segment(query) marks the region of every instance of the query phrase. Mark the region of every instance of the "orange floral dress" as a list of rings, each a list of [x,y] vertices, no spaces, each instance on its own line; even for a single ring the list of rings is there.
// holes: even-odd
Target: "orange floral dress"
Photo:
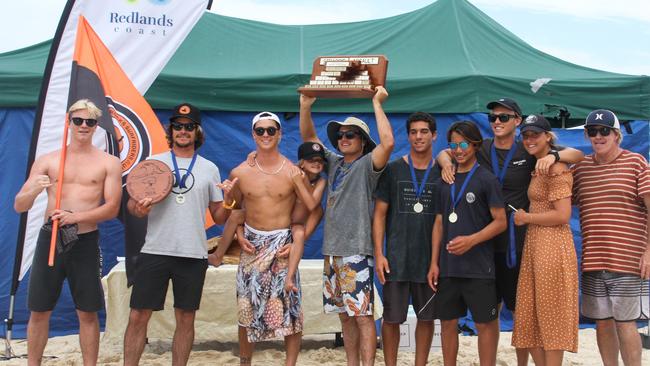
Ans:
[[[528,224],[522,259],[517,292],[512,345],[517,348],[541,348],[545,350],[561,350],[577,352],[579,315],[578,304],[578,268],[572,233],[569,225],[545,226]],[[528,191],[531,213],[539,213],[551,210],[553,201],[571,197],[573,180],[570,170],[554,176],[533,175]]]

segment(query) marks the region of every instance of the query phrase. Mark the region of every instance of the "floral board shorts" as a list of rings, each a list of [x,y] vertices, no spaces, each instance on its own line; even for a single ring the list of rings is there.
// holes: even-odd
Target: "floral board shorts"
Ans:
[[[246,328],[248,342],[256,342],[276,337],[283,337],[303,331],[303,318],[299,275],[296,271],[295,285],[300,291],[285,293],[284,287],[288,269],[288,258],[277,258],[276,254],[285,244],[293,242],[290,229],[285,229],[270,231],[259,231],[245,224],[245,236],[255,248],[255,254],[250,254],[242,250],[237,275],[237,285],[238,319],[239,325]]]
[[[373,283],[373,276],[374,260],[372,256],[356,255],[347,257],[333,256],[325,256],[323,281],[324,285],[323,292],[324,313],[341,313],[345,312],[349,316],[364,316],[373,315],[373,302],[374,298]]]

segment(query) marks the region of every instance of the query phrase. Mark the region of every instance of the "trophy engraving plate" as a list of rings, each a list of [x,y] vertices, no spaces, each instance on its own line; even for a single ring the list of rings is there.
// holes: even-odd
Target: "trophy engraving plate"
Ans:
[[[309,83],[298,89],[300,93],[309,96],[327,98],[370,98],[375,94],[374,86],[385,86],[388,61],[384,55],[363,55],[361,56],[325,56],[319,57],[314,61],[312,74]]]
[[[173,176],[171,171],[167,165],[161,161],[157,160],[144,160],[136,165],[127,177],[126,188],[131,198],[137,201],[147,198],[151,198],[153,203],[157,203],[163,200],[171,191],[173,180]]]

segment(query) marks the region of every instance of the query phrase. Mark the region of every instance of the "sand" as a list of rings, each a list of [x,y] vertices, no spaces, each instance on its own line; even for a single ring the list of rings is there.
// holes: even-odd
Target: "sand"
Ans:
[[[345,365],[345,353],[342,347],[333,348],[333,335],[305,337],[299,359],[298,365]],[[202,342],[194,345],[189,361],[189,365],[238,365],[237,344],[233,343]],[[46,348],[44,365],[82,365],[77,335],[51,338]],[[580,330],[578,354],[565,353],[564,365],[602,365],[596,343],[595,329]],[[141,365],[171,365],[171,340],[163,339],[152,339],[146,347],[140,362]],[[284,357],[281,341],[272,341],[259,344],[254,355],[253,365],[282,365]],[[100,346],[99,365],[121,365],[122,344],[113,340],[103,339]],[[458,365],[478,365],[477,357],[477,336],[461,336]],[[497,365],[517,365],[514,349],[510,346],[511,332],[502,332],[500,338]],[[413,365],[414,354],[407,352],[399,352],[398,365]],[[24,355],[26,351],[26,340],[13,340],[12,344],[15,355]],[[440,351],[432,352],[429,357],[429,365],[442,365],[442,356]],[[0,361],[0,365],[26,365],[25,358],[14,358],[8,361]],[[650,350],[643,349],[643,365],[650,365]],[[376,365],[383,365],[383,353],[378,348]]]

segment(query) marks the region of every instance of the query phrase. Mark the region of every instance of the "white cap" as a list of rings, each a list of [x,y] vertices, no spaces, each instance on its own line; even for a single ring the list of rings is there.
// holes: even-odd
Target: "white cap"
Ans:
[[[259,121],[265,119],[269,119],[274,121],[278,123],[279,126],[281,126],[281,122],[278,116],[272,112],[264,111],[265,112],[261,112],[254,116],[253,120],[252,121],[252,127],[254,128],[255,124]]]

